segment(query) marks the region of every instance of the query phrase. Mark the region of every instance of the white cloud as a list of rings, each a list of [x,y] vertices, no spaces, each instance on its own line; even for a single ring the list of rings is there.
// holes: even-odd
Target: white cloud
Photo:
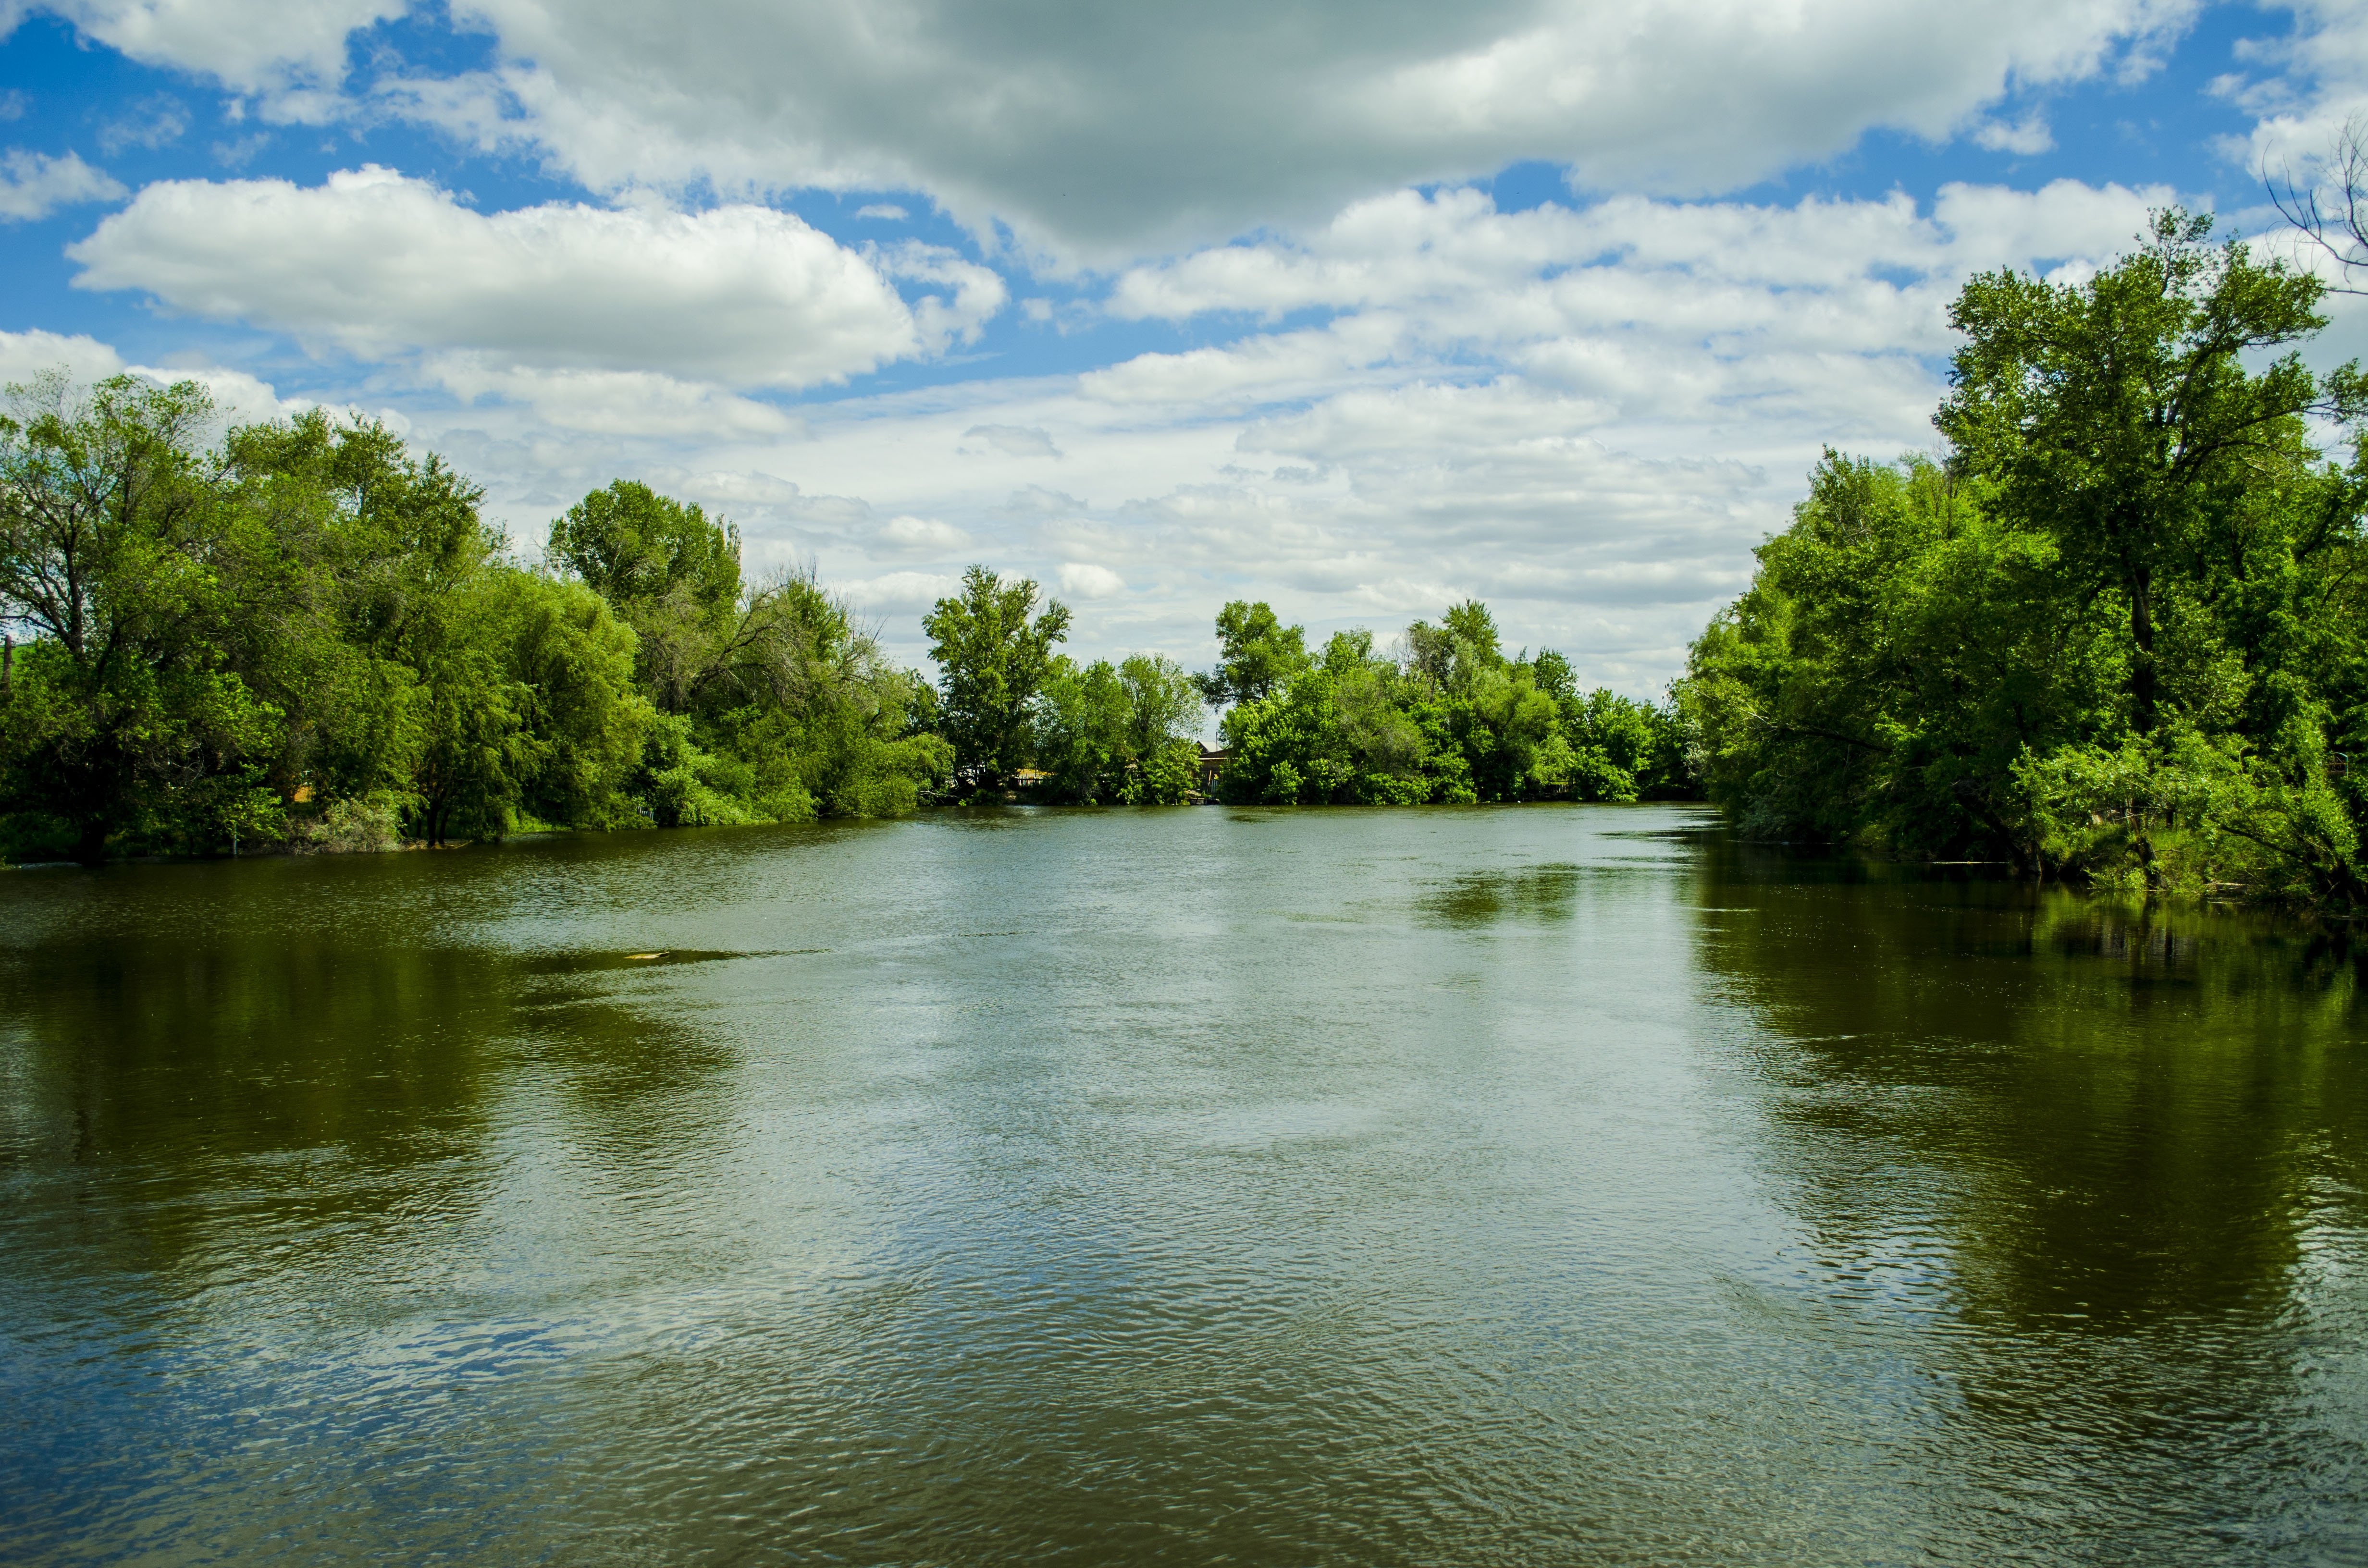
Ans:
[[[1065,562],[1058,566],[1057,579],[1061,591],[1076,598],[1091,600],[1113,597],[1126,592],[1127,583],[1117,573],[1099,564]]]
[[[13,149],[0,155],[0,221],[28,221],[40,219],[58,208],[88,202],[120,200],[127,192],[118,181],[85,164],[72,151],[58,157]]]
[[[209,393],[222,423],[256,423],[288,418],[319,405],[310,398],[282,398],[274,386],[245,371],[212,367],[169,367],[131,366],[131,372],[164,385],[193,381]],[[387,422],[400,432],[405,422],[394,415]]]
[[[2147,71],[2195,13],[2196,0],[1801,0],[1781,7],[1734,0],[1473,0],[1457,6],[1375,7],[1336,0],[1218,0],[1194,6],[1129,6],[1081,26],[1067,12],[1019,5],[916,0],[885,10],[867,0],[652,7],[627,0],[475,0],[457,14],[497,37],[502,63],[489,74],[404,85],[388,99],[486,143],[532,143],[595,188],[711,181],[723,189],[909,188],[928,193],[982,233],[1000,220],[1029,243],[1101,257],[1318,218],[1354,198],[1411,183],[1490,173],[1523,157],[1572,164],[1582,184],[1701,193],[1733,187],[1843,150],[1876,126],[1941,139],[1975,121],[2009,89]]]
[[[71,21],[80,32],[138,61],[213,77],[233,91],[273,94],[302,118],[316,118],[326,103],[318,89],[336,87],[345,74],[347,40],[353,30],[403,15],[408,0],[38,0],[38,4],[0,6],[0,37],[30,10],[46,10]]]
[[[642,437],[708,436],[719,437],[787,436],[799,430],[798,422],[783,411],[705,383],[685,381],[655,372],[507,366],[473,354],[449,354],[431,357],[426,367],[430,375],[457,395],[472,401],[491,395],[532,407],[541,418],[558,428]]]
[[[211,397],[220,424],[256,422],[284,418],[319,405],[306,398],[282,398],[272,385],[245,371],[211,366],[156,366],[127,364],[115,347],[83,335],[66,335],[37,330],[20,333],[0,331],[0,385],[22,384],[48,372],[63,370],[71,382],[85,386],[125,372],[161,385],[194,381]],[[408,425],[397,412],[386,411],[387,422],[400,431]]]
[[[158,149],[178,140],[187,131],[190,119],[186,106],[169,94],[156,94],[132,104],[103,125],[98,138],[102,151],[111,156],[131,146]]]
[[[1304,237],[1190,255],[1128,277],[1121,291],[1222,340],[1202,350],[1145,357],[1078,376],[973,380],[801,404],[795,437],[688,427],[674,435],[574,434],[506,403],[421,414],[422,437],[507,496],[568,496],[626,472],[729,512],[746,529],[753,559],[810,559],[876,618],[899,657],[920,658],[919,618],[967,559],[1037,578],[1081,607],[1069,651],[1084,658],[1148,648],[1205,665],[1211,612],[1228,597],[1266,598],[1316,634],[1360,623],[1388,634],[1471,593],[1496,606],[1510,643],[1564,649],[1588,680],[1657,692],[1708,616],[1748,578],[1751,546],[1782,521],[1824,443],[1881,457],[1936,443],[1929,418],[1944,383],[1947,303],[1970,271],[2003,264],[2081,267],[2123,251],[2162,191],[2056,184],[2033,192],[1952,185],[1935,199],[1687,204],[1630,199],[1507,214],[1468,190],[1360,202]],[[1058,488],[1042,457],[1007,458],[985,436],[990,426],[1059,442]],[[552,506],[502,499],[503,516],[540,520]]]
[[[959,587],[959,578],[950,574],[901,571],[866,579],[856,579],[834,585],[854,606],[877,612],[896,611],[915,613],[925,610],[939,598],[952,595]]]
[[[125,368],[120,354],[110,346],[84,335],[65,335],[40,330],[18,333],[0,331],[0,385],[24,383],[45,372],[63,369],[75,381],[88,382],[119,373]]]
[[[1994,119],[1983,121],[1975,130],[1974,138],[1977,144],[1988,150],[2021,155],[2032,155],[2050,151],[2055,144],[2044,114],[2034,111],[2011,123]]]
[[[1352,205],[1301,244],[1282,240],[1215,247],[1123,273],[1112,288],[1110,309],[1120,317],[1178,320],[1224,312],[1273,319],[1302,309],[1486,311],[1507,322],[1527,317],[1543,330],[1569,324],[1569,308],[1599,286],[1625,289],[1629,279],[1659,276],[1683,281],[1691,301],[1667,300],[1650,315],[1669,322],[1723,317],[1735,302],[1717,291],[1736,285],[1787,291],[1855,287],[1878,274],[1904,270],[1946,279],[2008,259],[2112,255],[2126,247],[2152,205],[2174,199],[2168,187],[2095,187],[2063,179],[2034,192],[1954,184],[1943,186],[1927,213],[1903,193],[1880,200],[1805,199],[1791,207],[1718,203],[1669,203],[1621,196],[1581,210],[1552,205],[1501,214],[1480,190],[1405,191]],[[1605,325],[1618,323],[1631,301],[1604,300]],[[1349,354],[1383,347],[1371,337]]]
[[[906,221],[909,216],[906,209],[899,205],[884,203],[866,204],[858,210],[858,219],[899,222]]]
[[[1048,432],[1041,428],[997,424],[973,426],[962,433],[965,440],[978,440],[1000,454],[1012,457],[1058,457],[1062,455]]]
[[[1222,246],[1124,274],[1112,290],[1114,313],[1182,320],[1228,312],[1269,319],[1311,308],[1343,312],[1323,326],[1253,334],[1221,347],[1144,356],[1081,377],[1080,392],[1114,404],[1242,414],[1423,379],[1469,382],[1509,369],[1557,399],[1557,417],[1585,426],[1669,420],[1748,426],[1791,408],[1816,409],[1836,439],[1887,424],[1904,386],[1924,387],[1931,360],[1949,351],[1946,304],[1970,272],[1999,264],[2110,258],[2173,193],[2058,182],[2036,193],[1950,185],[1924,212],[1903,195],[1878,201],[1804,200],[1790,207],[1663,203],[1622,197],[1579,211],[1553,206],[1504,215],[1478,192],[1405,193],[1356,205],[1305,242]]]
[[[1038,579],[1081,608],[1069,650],[1082,658],[1153,649],[1202,665],[1211,654],[1208,617],[1225,598],[1263,598],[1317,635],[1355,623],[1389,634],[1470,593],[1493,604],[1512,644],[1562,648],[1589,680],[1652,693],[1682,664],[1685,643],[1748,576],[1751,545],[1779,526],[1823,443],[1883,457],[1936,441],[1928,419],[1943,383],[1947,303],[1968,272],[1997,265],[2082,267],[2123,251],[2163,191],[2057,184],[2035,191],[1951,185],[1931,200],[1677,203],[1632,198],[1506,214],[1469,189],[1359,201],[1304,235],[1191,253],[1119,278],[1114,297],[1131,315],[1177,322],[1211,346],[1067,376],[965,380],[797,404],[794,418],[755,398],[744,424],[716,381],[662,369],[529,364],[486,348],[429,350],[416,371],[438,394],[404,403],[417,438],[490,485],[493,513],[527,539],[574,496],[624,473],[728,514],[745,528],[752,562],[811,560],[878,624],[898,657],[921,658],[919,619],[969,559]]]
[[[143,290],[190,314],[250,322],[369,357],[416,349],[464,351],[507,369],[638,371],[694,381],[795,387],[869,370],[886,361],[938,352],[1002,303],[1002,284],[989,272],[942,254],[908,250],[883,256],[882,266],[947,283],[953,294],[907,304],[873,265],[786,213],[746,205],[683,214],[648,207],[613,211],[567,203],[480,215],[434,186],[372,165],[305,188],[279,180],[158,182],[67,252],[82,267],[77,288]]]
[[[2314,0],[2294,0],[2295,28],[2289,38],[2245,41],[2237,47],[2237,59],[2246,68],[2215,81],[2213,91],[2258,117],[2250,134],[2227,139],[2221,146],[2222,154],[2244,169],[2294,178],[2305,189],[2327,172],[2321,163],[2347,125],[2368,112],[2368,14],[2356,6]]]
[[[937,519],[902,514],[888,520],[880,530],[879,549],[889,553],[947,555],[961,551],[972,541],[968,532]]]

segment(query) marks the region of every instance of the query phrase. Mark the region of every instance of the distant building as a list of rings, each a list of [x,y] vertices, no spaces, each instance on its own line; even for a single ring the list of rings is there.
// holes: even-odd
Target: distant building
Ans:
[[[1199,777],[1201,788],[1206,790],[1212,788],[1230,758],[1229,750],[1212,748],[1201,745],[1199,762]]]

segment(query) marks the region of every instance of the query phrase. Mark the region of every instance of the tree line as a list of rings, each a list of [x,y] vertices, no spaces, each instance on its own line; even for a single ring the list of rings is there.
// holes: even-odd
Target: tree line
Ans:
[[[701,825],[897,814],[928,803],[1014,798],[1076,803],[1167,803],[1205,790],[1199,738],[1212,703],[1233,757],[1213,790],[1225,801],[1316,803],[1634,798],[1683,788],[1676,711],[1577,688],[1568,662],[1551,653],[1506,657],[1485,607],[1460,605],[1437,628],[1417,622],[1395,658],[1375,653],[1371,632],[1338,634],[1318,652],[1265,605],[1230,604],[1219,616],[1220,666],[1196,675],[1158,654],[1079,664],[1060,652],[1071,616],[1030,582],[976,567],[923,620],[939,679],[894,665],[849,607],[804,570],[750,577],[733,525],[629,480],[593,492],[553,521],[533,564],[480,514],[481,489],[380,425],[317,412],[226,429],[203,388],[120,377],[79,389],[61,372],[10,390],[0,436],[0,853],[17,859],[266,848],[362,849],[490,839],[536,828]]]
[[[1491,611],[1474,599],[1448,609],[1439,625],[1415,621],[1394,650],[1378,651],[1371,630],[1338,631],[1318,650],[1264,602],[1231,601],[1214,618],[1220,659],[1213,670],[1191,674],[1163,655],[1078,665],[1054,651],[1070,623],[1065,606],[1040,603],[1038,587],[975,566],[923,622],[939,671],[944,733],[955,749],[954,790],[965,799],[994,795],[1026,778],[1032,798],[1072,803],[1173,803],[1195,797],[1201,787],[1199,733],[1213,709],[1225,760],[1210,784],[1215,799],[1235,804],[1385,805],[1548,800],[1619,801],[1680,796],[1690,790],[1679,713],[1603,689],[1581,693],[1570,661],[1555,652],[1505,653]]]
[[[909,810],[951,766],[924,682],[889,662],[843,604],[802,573],[747,580],[734,529],[632,482],[595,492],[552,524],[542,567],[522,565],[481,515],[479,487],[378,425],[311,413],[203,439],[217,415],[202,388],[117,378],[81,391],[59,374],[16,390],[0,428],[0,611],[11,635],[0,670],[0,844],[13,858],[211,852],[244,844],[353,848],[493,838],[526,828],[782,821]]]
[[[1707,790],[1751,836],[1825,839],[1915,858],[1996,859],[2038,875],[2161,892],[2232,891],[2350,903],[2368,899],[2361,837],[2368,814],[2368,565],[2361,528],[2368,500],[2368,382],[2355,363],[2314,374],[2295,347],[2327,325],[2321,280],[2238,243],[2214,244],[2211,219],[2165,210],[2134,252],[2088,280],[2054,282],[2006,270],[1975,277],[1954,301],[1951,390],[1935,415],[1940,449],[1889,463],[1827,452],[1789,528],[1759,548],[1754,582],[1698,639],[1674,695]]]

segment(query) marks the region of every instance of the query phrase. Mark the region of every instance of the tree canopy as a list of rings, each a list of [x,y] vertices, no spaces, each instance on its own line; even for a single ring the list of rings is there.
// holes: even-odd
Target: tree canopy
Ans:
[[[432,456],[414,457],[391,431],[321,414],[225,429],[202,389],[120,377],[79,391],[59,374],[14,390],[0,426],[0,618],[11,639],[0,687],[0,846],[16,855],[206,850],[242,841],[338,846],[496,837],[524,827],[785,820],[905,811],[945,781],[948,749],[922,726],[928,688],[886,660],[841,603],[798,574],[745,585],[736,530],[633,483],[598,491],[555,522],[544,567],[523,565],[479,514],[480,491]]]
[[[2368,733],[2361,525],[2368,496],[2360,437],[2368,393],[2354,365],[2315,375],[2294,347],[2323,326],[2318,280],[2236,244],[2212,245],[2210,220],[2166,211],[2135,252],[2089,280],[2063,284],[2000,271],[1970,281],[1951,318],[1964,335],[1936,423],[1944,450],[1888,464],[1827,453],[1789,529],[1761,546],[1755,582],[1696,642],[1678,699],[1699,740],[1708,787],[1755,834],[1849,840],[1899,854],[2008,859],[2040,872],[2158,890],[2234,884],[2290,895],[2358,899],[2362,796],[2349,757]],[[2342,431],[2351,460],[2328,460],[2315,441]]]
[[[1202,689],[1234,697],[1219,728],[1229,756],[1217,785],[1222,798],[1242,803],[1401,804],[1546,800],[1625,801],[1688,794],[1685,752],[1674,712],[1600,688],[1582,697],[1567,659],[1553,652],[1506,656],[1492,613],[1475,599],[1450,608],[1437,627],[1419,620],[1406,630],[1403,657],[1376,653],[1371,631],[1338,631],[1311,658],[1298,627],[1284,629],[1268,605],[1229,604],[1217,619],[1223,663],[1201,679]]]
[[[1035,700],[1056,669],[1054,648],[1065,639],[1071,612],[1056,600],[1036,612],[1042,591],[1032,579],[1005,579],[983,564],[966,569],[958,595],[938,600],[922,623],[939,675],[939,711],[943,733],[953,747],[955,774],[969,792],[1002,789],[1033,756]]]

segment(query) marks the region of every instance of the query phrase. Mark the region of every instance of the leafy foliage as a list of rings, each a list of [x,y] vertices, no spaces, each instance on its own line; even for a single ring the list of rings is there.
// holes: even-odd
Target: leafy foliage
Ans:
[[[205,437],[219,421],[201,388],[118,378],[81,392],[55,375],[13,390],[0,426],[0,621],[11,633],[0,690],[0,847],[17,855],[209,850],[278,841],[312,848],[385,847],[400,834],[432,843],[501,836],[522,826],[789,821],[905,811],[945,782],[951,754],[927,725],[928,691],[805,574],[745,585],[735,529],[628,481],[595,493],[554,523],[544,571],[518,564],[480,517],[478,488],[378,426],[310,415]]]
[[[2289,346],[2320,327],[2317,281],[2235,245],[2209,246],[2209,221],[2165,212],[2140,250],[2084,284],[2059,284],[1998,272],[1969,283],[1952,317],[1966,338],[1936,423],[1950,443],[1945,458],[1885,465],[1827,453],[1788,531],[1761,546],[1755,582],[1697,641],[1677,697],[1698,738],[1707,787],[1754,833],[1853,841],[1898,854],[2009,859],[2035,871],[2142,889],[2194,890],[2229,881],[2280,894],[2357,901],[2362,799],[2348,754],[2368,733],[2361,518],[2368,505],[2368,463],[2330,463],[2310,441],[2314,420],[2360,428],[2368,392],[2354,366],[2314,376]]]
[[[1198,733],[1203,709],[1196,679],[1165,656],[1137,654],[1114,666],[1103,660],[1081,668],[1061,657],[1039,697],[1034,717],[1038,764],[1047,777],[1042,791],[1048,799],[1074,803],[1178,804],[1189,799],[1198,784]]]
[[[1202,680],[1202,689],[1242,694],[1221,723],[1229,759],[1217,786],[1222,798],[1245,804],[1402,804],[1562,799],[1623,801],[1688,793],[1684,757],[1674,714],[1603,689],[1580,696],[1567,659],[1553,652],[1508,658],[1490,611],[1475,600],[1448,609],[1438,627],[1417,621],[1406,631],[1403,658],[1376,654],[1370,631],[1334,634],[1318,657],[1306,657],[1299,628],[1281,629],[1268,606],[1229,605],[1218,620],[1226,663]],[[1242,678],[1244,668],[1272,674],[1264,683]]]
[[[953,748],[952,773],[965,792],[974,794],[1008,787],[1034,755],[1039,693],[1061,672],[1054,648],[1065,638],[1071,612],[1056,600],[1037,610],[1041,589],[1031,579],[1005,580],[983,564],[967,568],[958,595],[939,600],[922,623],[940,674],[939,710],[943,733]]]

